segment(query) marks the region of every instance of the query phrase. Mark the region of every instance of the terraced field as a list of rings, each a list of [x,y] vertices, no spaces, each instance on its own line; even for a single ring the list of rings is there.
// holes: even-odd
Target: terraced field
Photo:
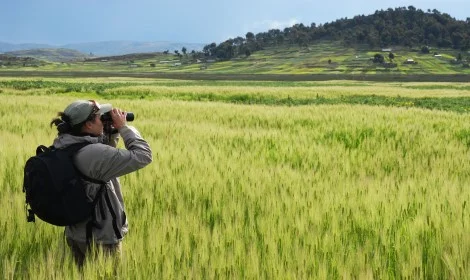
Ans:
[[[23,71],[46,71],[65,72],[72,71],[105,72],[154,73],[193,73],[216,74],[329,74],[337,75],[358,74],[396,74],[400,75],[431,74],[470,74],[470,69],[463,66],[465,62],[455,64],[452,62],[460,53],[464,61],[470,58],[470,53],[449,49],[432,49],[430,54],[423,54],[418,50],[400,47],[392,48],[395,58],[393,62],[398,66],[392,68],[372,62],[371,58],[378,53],[383,55],[388,63],[388,52],[384,52],[380,49],[371,50],[364,46],[346,47],[330,42],[321,42],[307,47],[289,46],[274,47],[255,52],[249,57],[242,56],[228,61],[202,62],[198,63],[189,54],[180,58],[172,54],[158,54],[123,58],[119,57],[115,59],[97,60],[83,62],[53,63],[38,67],[22,67],[18,65],[14,67],[3,66],[0,71],[18,70]],[[413,59],[418,64],[405,64],[406,59]],[[439,56],[433,54],[438,52]]]

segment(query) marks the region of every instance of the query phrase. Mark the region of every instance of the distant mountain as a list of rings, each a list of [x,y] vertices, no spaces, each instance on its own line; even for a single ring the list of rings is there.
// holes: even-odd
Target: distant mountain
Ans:
[[[50,45],[44,44],[36,44],[32,43],[24,44],[13,44],[4,42],[0,42],[0,53],[2,53],[20,50],[36,49],[47,48],[53,48],[55,47]]]
[[[0,53],[24,50],[41,49],[72,49],[90,55],[90,53],[94,56],[104,56],[121,55],[133,53],[162,52],[166,50],[172,52],[175,50],[181,50],[184,46],[190,53],[192,50],[199,51],[203,50],[204,44],[194,43],[160,42],[146,42],[124,41],[107,41],[103,42],[93,42],[85,43],[69,44],[58,46],[43,44],[13,44],[4,42],[0,42]]]
[[[58,62],[72,61],[83,60],[90,57],[89,55],[80,52],[76,50],[60,48],[39,48],[37,49],[21,50],[15,51],[5,52],[5,55],[19,57],[29,57],[41,60],[51,61]]]
[[[200,51],[204,48],[204,44],[192,43],[159,42],[145,42],[123,41],[107,41],[105,42],[97,42],[73,44],[64,45],[63,48],[75,49],[85,53],[91,53],[96,56],[100,56],[121,55],[133,53],[139,53],[162,52],[166,50],[172,52],[175,50],[180,50],[185,46],[189,53],[191,50]]]

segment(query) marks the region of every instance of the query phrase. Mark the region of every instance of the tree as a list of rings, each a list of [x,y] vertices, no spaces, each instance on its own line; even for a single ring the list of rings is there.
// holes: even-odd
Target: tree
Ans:
[[[233,42],[236,47],[237,45],[237,47],[242,45],[245,41],[245,39],[239,36],[237,36],[237,37],[233,39]]]
[[[453,32],[451,36],[453,47],[456,49],[461,48],[461,44],[464,39],[464,35],[462,33],[458,32]]]
[[[248,49],[246,49],[245,52],[246,57],[249,57],[251,55],[251,51]]]
[[[203,52],[206,57],[213,56],[214,56],[216,52],[217,44],[214,42],[208,45],[204,46],[203,51]]]
[[[182,56],[179,52],[178,50],[174,50],[175,55],[177,55],[180,59]]]
[[[182,48],[182,52],[185,56],[187,51],[186,47],[183,46]]]
[[[234,55],[234,48],[233,39],[229,39],[224,42],[220,44],[216,47],[215,52],[216,57],[220,60],[230,60]]]
[[[376,63],[384,63],[385,59],[383,55],[378,53],[374,55],[373,62]]]
[[[284,39],[285,39],[284,35],[282,33],[278,35],[276,41],[277,44],[282,44],[284,43]]]
[[[430,52],[430,50],[428,46],[424,46],[421,48],[421,52],[424,54],[429,54]]]
[[[395,55],[391,52],[389,52],[389,57],[388,55],[390,62],[393,62],[393,60],[395,57]]]
[[[255,39],[255,35],[251,32],[247,32],[245,36],[247,41],[253,41]]]
[[[256,50],[255,35],[251,32],[247,32],[246,35],[246,43],[247,47],[250,51],[252,50]],[[251,52],[250,53],[251,55]]]
[[[302,31],[296,31],[295,34],[295,42],[301,47],[307,47],[308,45],[308,40],[307,33]]]
[[[209,47],[210,45],[209,51],[210,49],[210,56],[215,56],[216,52],[217,44],[213,42],[213,43],[210,44]]]
[[[468,51],[470,48],[470,37],[467,37],[462,43],[462,45],[461,50],[464,51]]]
[[[453,45],[453,43],[448,39],[442,38],[442,39],[438,41],[438,47],[446,48],[454,46]]]
[[[367,44],[371,47],[386,47],[391,45],[412,47],[429,46],[451,47],[464,51],[470,49],[470,17],[465,20],[457,20],[444,13],[434,10],[423,11],[412,6],[375,11],[375,13],[367,16],[362,15],[356,16],[352,19],[342,18],[335,21],[323,24],[318,24],[313,23],[307,26],[300,23],[283,29],[271,29],[266,32],[261,32],[256,35],[252,32],[248,32],[243,36],[234,38],[231,51],[230,46],[221,44],[214,47],[208,46],[203,49],[206,56],[218,57],[233,53],[233,56],[244,56],[246,48],[252,53],[267,47],[281,45],[294,45],[305,46],[317,40],[327,40],[354,46],[358,44]],[[387,53],[385,59],[390,59]]]
[[[210,45],[205,45],[203,48],[203,52],[205,56],[210,56]]]

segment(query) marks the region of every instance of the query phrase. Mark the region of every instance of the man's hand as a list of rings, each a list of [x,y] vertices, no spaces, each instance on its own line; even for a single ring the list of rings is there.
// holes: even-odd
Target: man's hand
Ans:
[[[121,110],[117,108],[113,108],[110,112],[111,117],[113,122],[113,127],[117,129],[118,130],[124,126],[126,125],[126,112]]]

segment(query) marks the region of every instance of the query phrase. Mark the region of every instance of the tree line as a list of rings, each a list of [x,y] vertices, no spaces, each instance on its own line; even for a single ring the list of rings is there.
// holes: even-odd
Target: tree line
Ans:
[[[219,44],[213,43],[204,46],[202,54],[206,57],[216,58],[220,60],[228,60],[235,57],[247,56],[266,47],[293,45],[304,47],[321,40],[329,40],[342,42],[346,46],[367,45],[371,48],[393,46],[404,46],[409,48],[427,46],[434,46],[444,48],[452,48],[465,51],[470,50],[470,17],[465,20],[457,20],[446,13],[442,13],[435,9],[425,12],[412,6],[383,10],[378,10],[373,14],[367,16],[359,15],[351,19],[345,18],[339,19],[333,22],[317,25],[313,23],[309,26],[299,23],[281,30],[275,29],[255,34],[248,31],[244,37],[231,38]]]

